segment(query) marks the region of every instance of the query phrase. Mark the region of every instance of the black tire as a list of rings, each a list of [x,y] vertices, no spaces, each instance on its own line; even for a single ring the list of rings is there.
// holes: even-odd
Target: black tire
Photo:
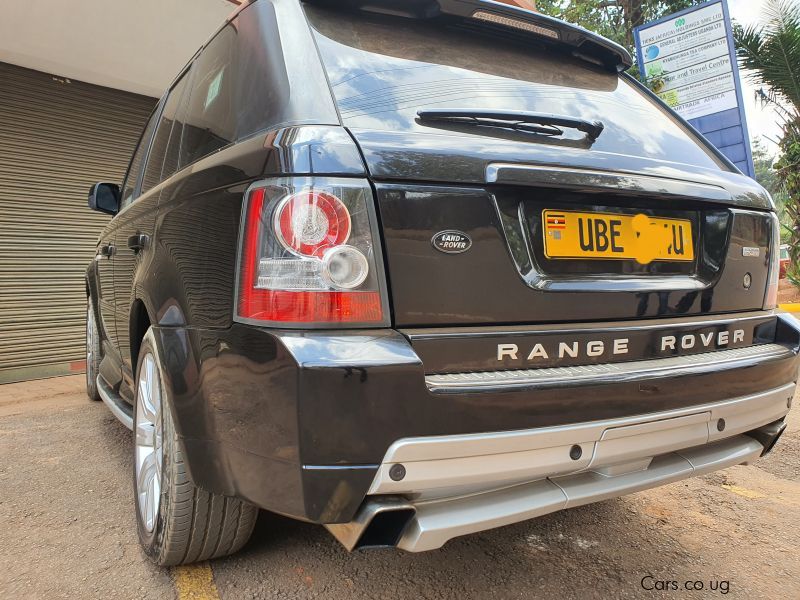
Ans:
[[[163,457],[160,502],[157,521],[152,532],[148,532],[143,523],[136,486],[136,469],[134,464],[133,482],[138,534],[144,551],[154,563],[164,566],[187,564],[227,556],[240,550],[251,537],[258,513],[257,507],[237,499],[209,493],[195,486],[189,478],[173,423],[170,408],[171,401],[164,383],[162,365],[154,339],[153,331],[149,329],[144,338],[137,363],[137,391],[143,362],[148,353],[154,356],[162,389],[161,410]],[[134,429],[134,445],[137,436]]]
[[[101,353],[100,335],[94,315],[93,304],[90,297],[87,301],[86,326],[86,389],[88,397],[93,401],[97,401],[101,400],[97,384],[97,378],[99,374],[100,364],[102,358]]]

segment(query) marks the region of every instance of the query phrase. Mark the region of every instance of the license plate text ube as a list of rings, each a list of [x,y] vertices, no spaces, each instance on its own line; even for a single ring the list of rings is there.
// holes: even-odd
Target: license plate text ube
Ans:
[[[598,212],[594,213],[557,210],[544,210],[542,216],[545,256],[550,259],[574,259],[635,260],[641,264],[648,264],[654,261],[694,261],[692,223],[686,219],[652,217],[642,214],[630,215]]]

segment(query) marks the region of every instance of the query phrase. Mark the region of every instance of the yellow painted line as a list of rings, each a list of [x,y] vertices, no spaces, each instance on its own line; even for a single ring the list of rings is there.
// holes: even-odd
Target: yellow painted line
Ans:
[[[178,600],[221,600],[213,578],[213,574],[210,566],[207,562],[198,564],[175,567],[173,573]]]
[[[785,303],[779,305],[779,308],[787,312],[791,312],[793,313],[800,312],[800,303]]]
[[[722,487],[727,490],[740,496],[750,499],[757,499],[766,497],[766,495],[756,491],[751,490],[734,485],[722,484]]]

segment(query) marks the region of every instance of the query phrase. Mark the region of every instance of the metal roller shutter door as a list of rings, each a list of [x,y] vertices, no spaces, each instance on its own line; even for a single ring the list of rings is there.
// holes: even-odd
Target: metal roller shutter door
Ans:
[[[85,271],[94,254],[96,240],[108,218],[88,210],[85,197],[95,181],[121,182],[132,151],[155,101],[147,97],[73,81],[6,64],[0,63],[0,383],[74,372],[84,369]]]

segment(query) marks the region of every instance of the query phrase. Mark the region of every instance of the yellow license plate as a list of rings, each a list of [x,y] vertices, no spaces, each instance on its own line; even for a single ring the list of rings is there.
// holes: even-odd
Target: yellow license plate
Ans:
[[[648,264],[654,261],[694,261],[694,253],[691,222],[686,219],[651,217],[643,214],[627,215],[610,213],[549,210],[543,210],[542,218],[545,256],[550,259],[606,259],[635,260],[641,264]]]

